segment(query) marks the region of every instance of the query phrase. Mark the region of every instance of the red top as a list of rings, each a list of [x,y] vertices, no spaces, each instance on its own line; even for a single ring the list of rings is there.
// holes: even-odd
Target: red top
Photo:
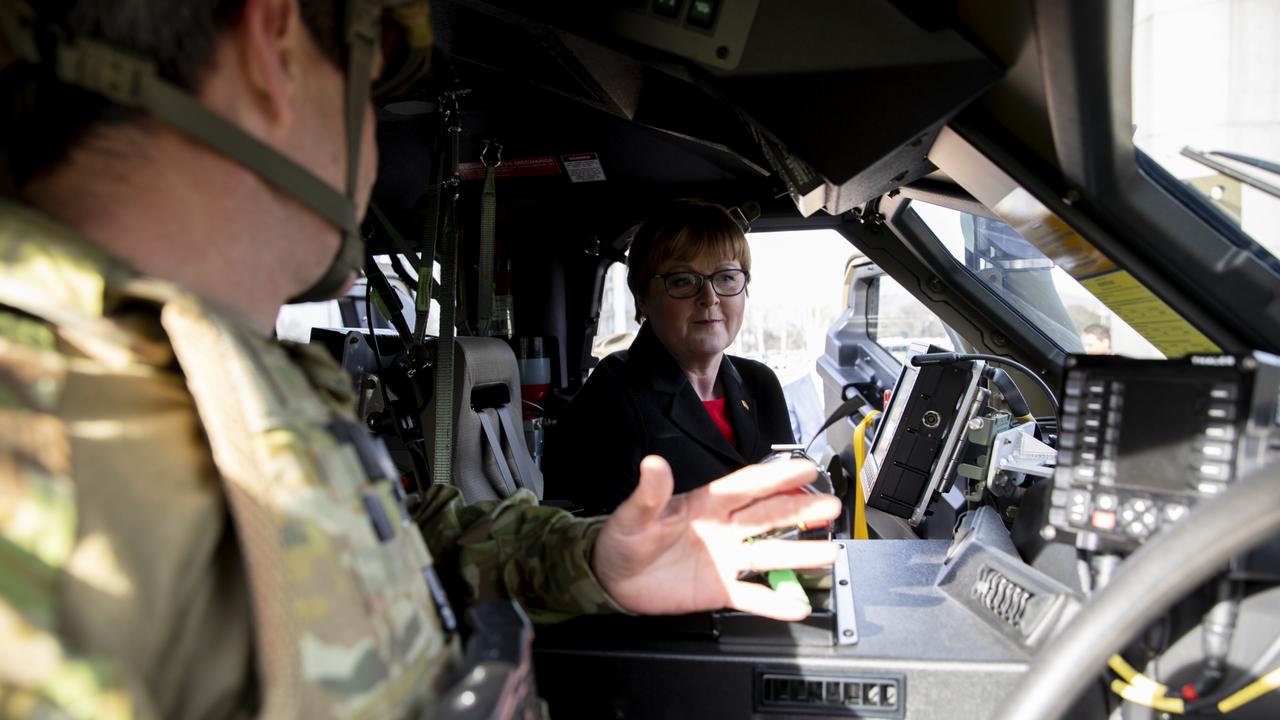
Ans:
[[[732,447],[736,448],[736,439],[726,411],[725,402],[725,398],[720,398],[715,400],[703,401],[703,405],[707,410],[716,426]]]

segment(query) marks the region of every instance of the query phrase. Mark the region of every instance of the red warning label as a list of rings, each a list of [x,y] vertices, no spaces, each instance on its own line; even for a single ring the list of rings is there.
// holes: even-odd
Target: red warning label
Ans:
[[[555,156],[537,156],[533,157],[504,159],[496,170],[495,177],[499,179],[519,177],[551,176],[561,174],[560,164]],[[480,162],[468,162],[459,164],[459,172],[462,182],[482,180],[485,174],[485,166]]]

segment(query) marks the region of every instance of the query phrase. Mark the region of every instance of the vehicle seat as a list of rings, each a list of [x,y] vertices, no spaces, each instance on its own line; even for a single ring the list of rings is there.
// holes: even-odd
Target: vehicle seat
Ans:
[[[468,503],[505,498],[522,488],[530,489],[541,501],[543,494],[543,479],[527,448],[524,435],[519,378],[514,353],[506,343],[496,338],[476,337],[458,337],[455,344],[454,359],[454,415],[452,478]],[[424,416],[424,432],[430,458],[434,458],[435,402],[433,397]]]

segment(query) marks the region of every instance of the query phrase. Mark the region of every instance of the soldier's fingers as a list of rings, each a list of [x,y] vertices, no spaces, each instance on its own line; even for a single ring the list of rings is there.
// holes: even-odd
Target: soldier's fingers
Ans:
[[[778,569],[798,569],[828,567],[834,563],[839,552],[839,544],[825,541],[806,541],[764,540],[746,544],[740,556],[742,565],[738,570],[757,572]]]
[[[616,509],[608,521],[621,535],[633,535],[641,533],[656,520],[672,496],[674,484],[671,468],[661,456],[649,455],[642,460],[640,466],[639,481],[631,496]]]
[[[729,605],[734,609],[780,620],[792,621],[804,619],[810,614],[811,608],[809,604],[795,597],[778,593],[760,584],[751,582],[734,581],[728,589]]]
[[[801,487],[813,481],[816,476],[816,468],[812,462],[801,460],[790,460],[749,466],[710,483],[706,488],[707,494],[718,507],[732,511],[739,509],[759,499],[788,490]]]
[[[783,494],[760,500],[737,511],[730,517],[735,526],[740,529],[743,537],[755,535],[781,527],[792,527],[800,525],[820,526],[839,515],[842,506],[838,498],[831,495]]]

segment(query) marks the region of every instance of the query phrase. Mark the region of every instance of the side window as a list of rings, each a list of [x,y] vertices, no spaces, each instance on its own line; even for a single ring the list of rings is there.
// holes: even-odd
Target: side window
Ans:
[[[614,352],[626,349],[631,343],[640,326],[635,319],[636,310],[633,296],[627,284],[627,266],[623,263],[614,263],[607,271],[602,294],[600,316],[595,337],[593,341],[591,355],[599,360]]]
[[[728,353],[757,360],[770,366],[784,386],[810,376],[824,347],[825,332],[843,311],[843,268],[855,250],[845,238],[832,229],[801,231],[752,233],[747,236],[752,255],[752,276],[743,324],[735,342],[728,349]]]
[[[910,207],[955,259],[1000,297],[1012,310],[1034,325],[1062,350],[1073,353],[1122,354],[1137,357],[1164,357],[1153,344],[1120,316],[1119,311],[1128,309],[1130,318],[1145,320],[1151,332],[1167,332],[1168,322],[1152,321],[1152,311],[1139,303],[1140,297],[1127,287],[1110,287],[1103,276],[1100,283],[1080,282],[1004,222],[914,200]],[[1100,293],[1118,309],[1114,310],[1098,297]]]
[[[955,350],[954,344],[941,320],[889,275],[881,275],[867,285],[870,295],[865,307],[868,336],[901,363],[905,363],[907,350],[913,343],[928,343],[947,350]]]
[[[281,308],[276,320],[276,334],[279,339],[305,343],[310,342],[312,328],[359,330],[367,333],[369,320],[366,310],[367,281],[361,277],[341,298],[324,301],[286,305]],[[414,305],[415,287],[411,287],[399,278],[390,262],[389,256],[375,256],[401,302],[406,323],[412,328],[415,320]],[[440,308],[438,300],[431,299],[426,334],[432,336],[438,335]],[[373,305],[373,324],[376,330],[389,330],[393,326]],[[440,265],[437,261],[433,266],[435,283],[440,283]]]

